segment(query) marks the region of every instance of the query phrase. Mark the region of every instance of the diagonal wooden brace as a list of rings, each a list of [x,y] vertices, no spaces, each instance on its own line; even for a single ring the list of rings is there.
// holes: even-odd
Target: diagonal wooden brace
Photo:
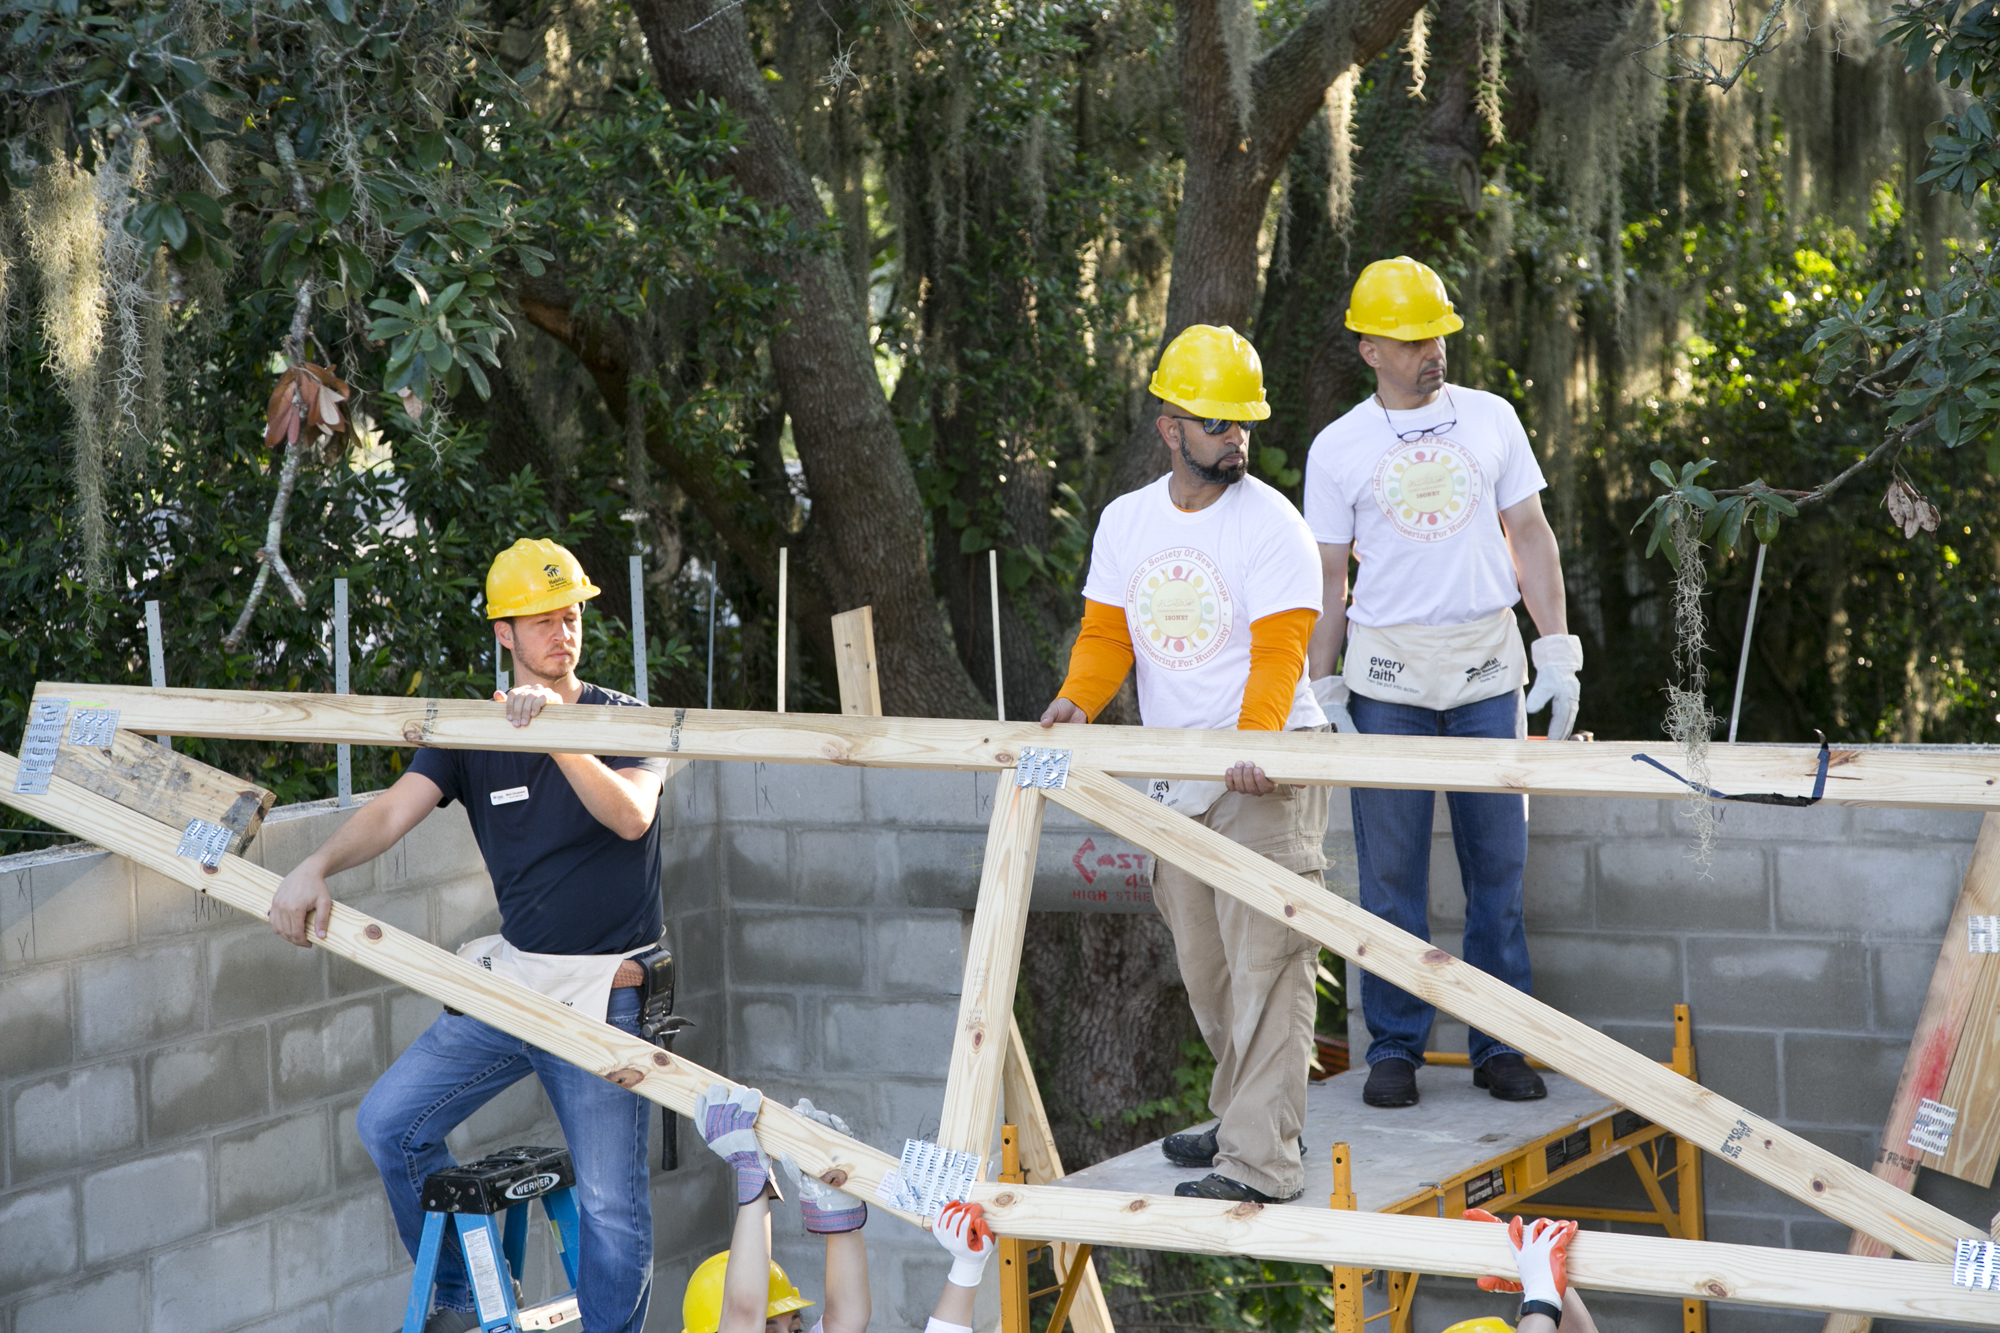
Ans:
[[[1000,1105],[1013,1006],[1046,800],[1039,788],[1018,785],[1002,773],[995,795],[967,958],[938,1139],[939,1145],[985,1158]]]
[[[1197,823],[1151,802],[1109,776],[1072,767],[1066,786],[1049,794],[1058,803],[1295,929],[1360,966],[1661,1124],[1782,1191],[1916,1259],[1948,1263],[1958,1237],[1983,1238],[1984,1233],[1660,1065],[1586,1025],[1289,872]]]

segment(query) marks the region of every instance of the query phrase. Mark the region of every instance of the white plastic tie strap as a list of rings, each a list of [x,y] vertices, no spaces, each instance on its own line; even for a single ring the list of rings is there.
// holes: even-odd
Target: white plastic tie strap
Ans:
[[[1065,787],[1072,754],[1071,750],[1045,747],[1022,747],[1019,753],[1016,778],[1016,788],[1061,789]]]

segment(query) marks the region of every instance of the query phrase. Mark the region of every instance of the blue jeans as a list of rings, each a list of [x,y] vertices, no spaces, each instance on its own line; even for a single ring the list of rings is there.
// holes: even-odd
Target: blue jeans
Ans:
[[[1454,844],[1466,896],[1463,959],[1525,993],[1532,993],[1532,977],[1523,916],[1522,889],[1527,842],[1526,811],[1520,795],[1447,793]],[[1361,905],[1373,914],[1428,942],[1429,876],[1434,797],[1430,791],[1353,788],[1351,794]],[[1360,733],[1512,739],[1516,736],[1518,691],[1441,711],[1352,695],[1350,710]],[[1371,974],[1363,974],[1362,1009],[1372,1038],[1366,1062],[1399,1057],[1421,1066],[1435,1014],[1434,1006]],[[1474,1028],[1469,1031],[1469,1057],[1475,1065],[1513,1049]]]
[[[426,1175],[456,1164],[444,1142],[448,1133],[500,1092],[531,1073],[538,1077],[556,1112],[575,1166],[580,1225],[578,1295],[584,1333],[640,1333],[650,1298],[653,1245],[647,1158],[650,1101],[467,1015],[444,1014],[410,1047],[372,1087],[358,1110],[357,1132],[381,1174],[402,1241],[414,1259],[425,1221],[418,1195]],[[435,1307],[469,1311],[474,1305],[455,1229],[447,1228],[437,1276]],[[607,1021],[627,1034],[637,1034],[639,1000],[637,989],[614,989]]]

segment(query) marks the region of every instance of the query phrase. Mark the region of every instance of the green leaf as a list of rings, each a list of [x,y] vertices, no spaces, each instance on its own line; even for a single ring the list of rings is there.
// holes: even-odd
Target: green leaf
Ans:
[[[1669,465],[1663,460],[1655,460],[1650,466],[1651,473],[1669,487],[1678,487],[1678,483]]]
[[[1767,506],[1760,506],[1754,525],[1755,534],[1759,542],[1767,546],[1775,542],[1782,520],[1778,511]]]
[[[188,237],[188,228],[186,219],[179,209],[169,204],[160,206],[159,216],[162,234],[167,244],[177,252],[186,245]]]
[[[323,192],[320,199],[320,210],[330,225],[337,226],[344,222],[351,211],[353,201],[351,184],[346,181],[336,181]]]

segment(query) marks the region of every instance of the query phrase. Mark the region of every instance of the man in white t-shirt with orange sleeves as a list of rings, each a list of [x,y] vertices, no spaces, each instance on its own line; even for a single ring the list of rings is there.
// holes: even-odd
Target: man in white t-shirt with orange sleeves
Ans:
[[[1321,432],[1309,450],[1304,513],[1322,552],[1326,612],[1312,637],[1310,668],[1316,694],[1342,728],[1373,734],[1513,738],[1524,734],[1526,714],[1552,704],[1549,737],[1568,737],[1577,712],[1581,641],[1567,632],[1561,557],[1538,495],[1546,484],[1512,404],[1495,395],[1445,383],[1445,336],[1463,327],[1437,274],[1419,262],[1403,257],[1369,264],[1355,284],[1346,321],[1377,378],[1377,392]],[[1464,960],[1528,993],[1531,971],[1521,904],[1528,831],[1522,796],[1450,792],[1447,801],[1466,900]],[[1362,906],[1427,940],[1433,796],[1431,792],[1353,788],[1351,798]],[[1430,1005],[1371,975],[1363,975],[1362,1006],[1371,1036],[1364,1101],[1383,1108],[1412,1105],[1435,1011]],[[1518,1053],[1474,1028],[1468,1036],[1475,1083],[1505,1100],[1546,1096],[1544,1084]],[[1514,609],[1522,601],[1536,627],[1534,689],[1522,700],[1527,661]],[[1349,552],[1359,564],[1351,606],[1346,606]]]
[[[1256,350],[1229,328],[1193,325],[1165,351],[1151,389],[1164,402],[1157,426],[1171,458],[1170,474],[1107,505],[1094,535],[1083,622],[1063,687],[1040,721],[1088,723],[1110,701],[1135,663],[1141,719],[1148,726],[1272,731],[1326,728],[1304,673],[1308,640],[1321,608],[1321,568],[1310,531],[1286,497],[1246,474],[1249,427],[1269,415]],[[1263,1203],[1296,1198],[1303,1187],[1300,1139],[1316,1002],[1314,942],[1162,861],[1154,875],[1154,899],[1174,935],[1179,965],[1200,1030],[1217,1061],[1209,1106],[1220,1122],[1206,1131],[1169,1136],[1164,1151],[1174,1164],[1211,1173],[1177,1186],[1178,1195]],[[1328,789],[1274,784],[1255,764],[1238,763],[1217,781],[1154,782],[1154,798],[1318,884],[1323,866]]]

